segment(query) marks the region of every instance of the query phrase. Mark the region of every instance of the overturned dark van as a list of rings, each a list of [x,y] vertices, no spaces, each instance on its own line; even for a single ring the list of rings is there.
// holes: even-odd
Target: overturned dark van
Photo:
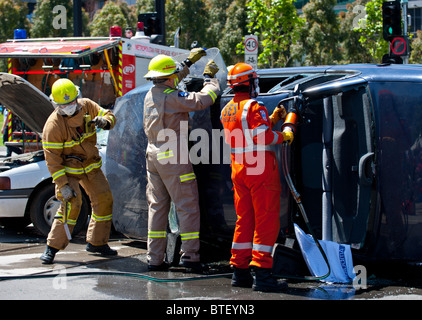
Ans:
[[[289,172],[300,195],[312,228],[319,238],[351,245],[353,254],[363,260],[397,260],[412,263],[422,263],[422,65],[358,65],[306,67],[259,70],[261,93],[257,99],[263,102],[270,114],[281,100],[296,96],[301,100],[300,106],[294,106],[300,120],[289,154]],[[236,219],[234,207],[229,154],[225,147],[220,120],[220,111],[233,96],[227,88],[218,102],[208,109],[191,114],[189,125],[190,155],[198,182],[201,212],[201,241],[212,247],[228,249],[221,252],[228,255]],[[143,100],[150,86],[137,87],[117,101],[114,111],[118,119],[117,125],[109,134],[106,162],[106,175],[110,182],[115,200],[113,218],[115,229],[130,237],[147,238],[147,219],[145,151],[147,140],[142,127]],[[282,183],[279,244],[294,237],[293,223],[304,224],[285,181],[280,165],[280,179]],[[172,208],[169,217],[169,239],[178,237],[177,214]],[[185,85],[192,91],[200,79],[190,78]],[[282,148],[277,145],[275,152],[281,162]],[[280,130],[281,122],[274,129]],[[202,132],[210,133],[207,137]]]

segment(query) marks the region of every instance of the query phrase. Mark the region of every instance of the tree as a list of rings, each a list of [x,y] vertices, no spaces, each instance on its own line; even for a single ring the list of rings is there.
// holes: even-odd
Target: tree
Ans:
[[[181,26],[181,33],[179,39],[179,44],[181,48],[190,49],[192,42],[197,41],[200,46],[205,47],[208,45],[208,38],[206,32],[206,28],[209,23],[209,15],[203,0],[175,0],[166,2],[166,26],[168,43],[171,43],[175,31]]]
[[[312,0],[304,6],[303,10],[305,21],[300,31],[300,36],[298,42],[293,47],[294,52],[297,59],[307,65],[315,65],[334,64],[341,60],[339,33],[339,23],[333,7],[336,5],[336,0]]]
[[[64,0],[43,0],[37,2],[33,17],[33,23],[30,30],[30,34],[32,38],[49,37],[64,37],[73,36],[74,32],[73,27],[73,2]],[[89,16],[82,8],[82,36],[90,36],[87,27],[89,20]]]
[[[258,55],[258,62],[261,67],[285,67],[291,63],[292,56],[291,47],[294,42],[298,39],[298,30],[303,21],[298,17],[296,9],[293,4],[293,0],[248,0],[247,5],[248,19],[249,23],[247,26],[250,33],[258,36],[262,52]]]
[[[0,0],[0,41],[3,42],[9,39],[13,39],[14,35],[14,29],[24,29],[29,30],[29,22],[26,16],[28,10],[24,2],[19,1],[9,0]],[[0,59],[0,71],[7,72],[7,59]]]
[[[413,38],[411,44],[411,48],[412,50],[410,56],[409,63],[417,64],[422,63],[422,31],[418,30],[416,33],[416,37]]]
[[[8,39],[13,39],[14,35],[14,29],[24,29],[29,30],[29,22],[26,16],[28,12],[28,10],[24,2],[11,0],[0,0],[0,41],[3,42]]]
[[[72,2],[64,0],[43,0],[37,2],[33,17],[33,24],[30,31],[32,38],[47,37],[62,37],[73,36],[73,11]]]
[[[227,10],[229,6],[231,1],[225,0],[205,0],[206,7],[209,14],[209,22],[206,26],[206,32],[207,42],[209,47],[214,47],[218,46],[219,39],[222,35],[222,31],[224,28],[228,17]]]
[[[365,6],[366,13],[366,17],[361,21],[360,27],[355,31],[360,33],[359,41],[368,54],[371,57],[371,61],[367,61],[365,62],[381,63],[383,55],[389,52],[388,47],[389,43],[383,39],[383,27],[382,8],[382,4],[385,0],[373,0],[367,2]]]
[[[115,26],[119,26],[122,28],[122,32],[124,32],[124,28],[130,24],[129,19],[129,11],[126,4],[119,0],[116,1],[107,1],[103,8],[97,11],[89,27],[92,36],[108,36],[109,34],[110,27]]]
[[[231,1],[231,3],[227,10],[227,14],[226,21],[224,27],[221,31],[219,38],[218,47],[223,58],[227,66],[235,63],[243,61],[244,57],[243,53],[239,54],[236,49],[236,45],[239,43],[243,43],[244,35],[248,34],[247,33],[247,21],[246,0],[234,0],[236,1]]]
[[[368,0],[358,0],[353,3],[348,3],[346,6],[347,12],[340,12],[339,16],[340,22],[340,39],[342,39],[341,43],[342,63],[362,63],[371,62],[372,58],[368,51],[360,41],[361,33],[359,30],[366,27],[366,10],[365,5]]]
[[[137,14],[138,13],[143,13],[154,12],[155,10],[155,0],[137,0],[135,5]]]

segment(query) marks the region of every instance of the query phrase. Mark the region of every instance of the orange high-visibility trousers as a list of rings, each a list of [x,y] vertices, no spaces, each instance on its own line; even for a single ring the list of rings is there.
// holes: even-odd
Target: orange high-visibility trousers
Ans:
[[[248,268],[249,265],[264,268],[272,268],[273,261],[272,256],[272,250],[278,236],[280,225],[279,215],[280,209],[280,201],[281,187],[280,178],[277,161],[274,152],[268,151],[260,151],[259,156],[266,158],[261,160],[265,165],[263,173],[259,175],[247,175],[248,166],[232,162],[232,180],[234,184],[234,193],[235,207],[237,215],[237,221],[232,246],[230,264],[238,268]]]
[[[249,93],[237,92],[235,96],[223,109],[221,113],[221,121],[224,127],[226,143],[231,146],[232,178],[234,186],[234,196],[237,221],[232,246],[230,263],[238,268],[247,269],[249,265],[264,268],[272,268],[272,251],[279,232],[280,224],[279,220],[281,187],[280,178],[277,162],[272,146],[284,142],[282,132],[272,131],[273,125],[268,116],[267,110],[264,105],[250,98]]]

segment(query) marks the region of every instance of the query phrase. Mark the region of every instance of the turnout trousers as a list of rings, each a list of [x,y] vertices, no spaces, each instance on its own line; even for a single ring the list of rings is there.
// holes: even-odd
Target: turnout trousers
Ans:
[[[86,236],[86,241],[95,246],[104,245],[108,243],[112,222],[112,217],[113,197],[108,182],[100,168],[87,174],[84,173],[77,177],[72,176],[68,176],[68,182],[71,188],[76,192],[77,196],[72,198],[67,204],[68,208],[67,224],[71,233],[76,223],[77,219],[79,215],[82,203],[82,197],[79,185],[82,186],[89,197],[92,209],[91,217]],[[66,203],[64,202],[60,192],[56,185],[56,198],[62,202],[58,210],[51,229],[47,239],[47,245],[57,249],[63,249],[68,245],[69,241],[64,230],[63,217]]]
[[[176,209],[179,222],[181,241],[181,260],[193,262],[200,262],[199,251],[200,243],[199,239],[200,221],[199,196],[196,178],[191,164],[189,160],[181,163],[178,153],[175,149],[164,151],[149,142],[147,150],[146,162],[147,166],[147,185],[146,194],[149,208],[148,215],[148,240],[147,257],[150,265],[159,265],[163,263],[165,251],[166,252],[168,217],[172,200]]]
[[[273,152],[268,152],[264,151],[259,154],[265,157],[265,165],[263,173],[258,175],[247,175],[248,166],[232,161],[232,180],[234,184],[234,198],[237,220],[233,239],[230,264],[241,269],[247,269],[249,265],[264,268],[272,268],[273,261],[272,254],[273,247],[277,239],[279,231],[280,225],[279,215],[280,211],[280,201],[281,187],[280,178],[277,161]]]

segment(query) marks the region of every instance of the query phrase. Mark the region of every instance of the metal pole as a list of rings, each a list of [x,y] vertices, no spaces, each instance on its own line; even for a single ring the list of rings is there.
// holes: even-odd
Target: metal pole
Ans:
[[[166,39],[165,20],[165,0],[155,0],[155,7],[158,17],[160,24],[160,32],[163,38],[163,45],[166,45]]]
[[[407,14],[408,4],[408,0],[401,0],[402,11],[403,23],[403,34],[406,38],[408,34],[408,21]],[[409,56],[407,55],[408,56],[403,56],[403,64],[408,64]]]
[[[74,36],[77,37],[81,37],[82,35],[82,17],[81,4],[81,0],[74,0],[73,3],[73,16],[74,32]]]

